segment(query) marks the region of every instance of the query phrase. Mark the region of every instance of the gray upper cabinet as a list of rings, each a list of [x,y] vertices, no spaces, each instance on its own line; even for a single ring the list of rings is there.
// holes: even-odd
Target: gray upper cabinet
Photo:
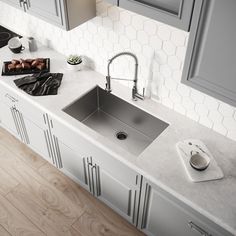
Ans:
[[[226,1],[218,0],[197,0],[195,6],[193,16],[188,48],[184,68],[182,80],[183,83],[232,105],[236,106],[236,46],[235,48],[236,36],[235,26],[236,18],[236,0],[224,0]]]
[[[34,0],[28,0],[27,3],[27,12],[31,14],[39,17],[54,24],[59,26],[66,27],[65,17],[64,13],[65,14],[63,1],[57,0],[40,0],[42,1]]]
[[[123,8],[137,13],[153,19],[173,26],[187,31],[189,30],[190,26],[192,11],[194,3],[194,0],[119,0],[118,5]],[[111,0],[108,1],[111,2]]]
[[[40,0],[42,1],[34,0],[10,0],[12,1],[1,0],[15,7],[20,8],[26,12],[42,19],[61,28],[68,30],[72,29],[83,23],[96,16],[96,0]]]

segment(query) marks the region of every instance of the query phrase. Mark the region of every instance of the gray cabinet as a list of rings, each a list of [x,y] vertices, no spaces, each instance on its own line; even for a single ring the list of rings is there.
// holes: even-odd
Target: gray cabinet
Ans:
[[[190,26],[191,19],[193,6],[194,4],[194,0],[139,0],[119,0],[118,5],[123,8],[137,13],[153,19],[173,26],[188,31]]]
[[[120,163],[111,157],[110,157],[113,164],[107,168],[106,162],[99,164],[94,157],[85,157],[86,167],[86,182],[89,187],[89,191],[100,200],[110,207],[132,224],[137,225],[138,215],[139,200],[142,176],[137,173],[131,169]]]
[[[64,140],[62,141],[58,139],[58,147],[60,151],[62,162],[62,167],[61,171],[78,183],[88,190],[87,179],[86,180],[85,169],[85,158],[80,155],[82,154],[78,151],[73,150],[68,143],[62,143],[66,141]]]
[[[27,12],[31,14],[41,18],[54,24],[59,26],[66,27],[65,17],[64,14],[65,14],[64,11],[63,7],[64,7],[63,1],[59,0],[39,0],[41,1],[35,0],[27,0]]]
[[[6,128],[10,130],[10,132],[18,138],[25,144],[29,144],[29,140],[27,130],[25,126],[25,122],[22,113],[19,109],[19,101],[18,96],[17,96],[11,91],[6,88],[1,88],[0,95],[0,103],[1,113],[0,117],[2,125]]]
[[[50,23],[60,27],[64,29],[69,30],[74,28],[88,20],[96,16],[96,1],[94,0],[35,0],[12,0],[8,1],[4,0],[1,0],[15,7],[20,8],[26,12],[42,19]]]
[[[7,105],[2,102],[0,102],[0,110],[1,108],[0,121],[1,125],[9,130],[12,134],[17,135],[18,133],[16,127],[16,125],[13,114],[13,108],[8,107]]]
[[[210,95],[232,105],[236,106],[236,50],[235,44],[236,40],[235,24],[236,20],[236,0],[227,0],[223,1],[219,0],[198,0],[196,4],[193,14],[192,24],[191,29],[183,73],[182,81],[183,83]]]
[[[232,235],[211,221],[207,218],[186,205],[154,184],[151,183],[145,178],[142,185],[140,210],[139,223],[138,227],[146,234],[152,236],[174,236],[178,235],[185,236],[202,236],[200,235],[209,236],[232,236]]]
[[[30,119],[23,114],[24,121],[27,132],[28,137],[29,141],[28,145],[34,150],[48,161],[51,162],[51,159],[49,158],[48,149],[46,141],[45,133],[44,129],[36,124]]]

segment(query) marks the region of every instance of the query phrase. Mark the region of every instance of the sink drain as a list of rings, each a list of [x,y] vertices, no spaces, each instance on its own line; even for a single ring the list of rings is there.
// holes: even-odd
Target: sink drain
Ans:
[[[117,139],[122,140],[123,140],[127,139],[128,135],[128,134],[122,131],[118,132],[116,134]]]

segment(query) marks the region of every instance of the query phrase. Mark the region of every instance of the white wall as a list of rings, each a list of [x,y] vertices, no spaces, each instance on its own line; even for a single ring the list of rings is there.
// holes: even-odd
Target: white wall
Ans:
[[[228,105],[220,101],[186,86],[180,83],[181,76],[188,38],[188,33],[153,20],[143,17],[131,12],[109,5],[101,0],[97,0],[97,17],[78,27],[68,32],[62,30],[41,20],[13,8],[1,2],[0,3],[0,24],[26,36],[33,36],[43,43],[66,55],[73,53],[81,54],[90,58],[89,63],[92,68],[101,73],[106,74],[106,70],[107,60],[116,53],[123,51],[133,51],[138,57],[140,66],[139,75],[139,83],[140,87],[151,87],[153,97],[163,104],[176,111],[232,139],[236,140],[236,108]],[[123,77],[133,76],[133,63],[132,58],[124,57],[114,62],[112,75]]]

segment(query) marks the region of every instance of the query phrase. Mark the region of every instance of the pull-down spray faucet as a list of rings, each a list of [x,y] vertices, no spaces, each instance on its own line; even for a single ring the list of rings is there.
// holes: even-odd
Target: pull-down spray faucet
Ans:
[[[108,62],[107,68],[106,85],[106,90],[107,92],[111,92],[111,79],[118,80],[132,81],[134,82],[134,84],[132,90],[132,98],[133,100],[137,100],[137,98],[142,99],[143,101],[144,97],[144,88],[143,91],[143,95],[139,94],[138,91],[137,87],[138,75],[138,61],[137,56],[130,52],[121,52],[112,57]],[[127,55],[133,57],[135,61],[135,71],[134,78],[133,80],[131,79],[113,78],[110,75],[110,66],[113,61],[117,58],[124,55]]]

